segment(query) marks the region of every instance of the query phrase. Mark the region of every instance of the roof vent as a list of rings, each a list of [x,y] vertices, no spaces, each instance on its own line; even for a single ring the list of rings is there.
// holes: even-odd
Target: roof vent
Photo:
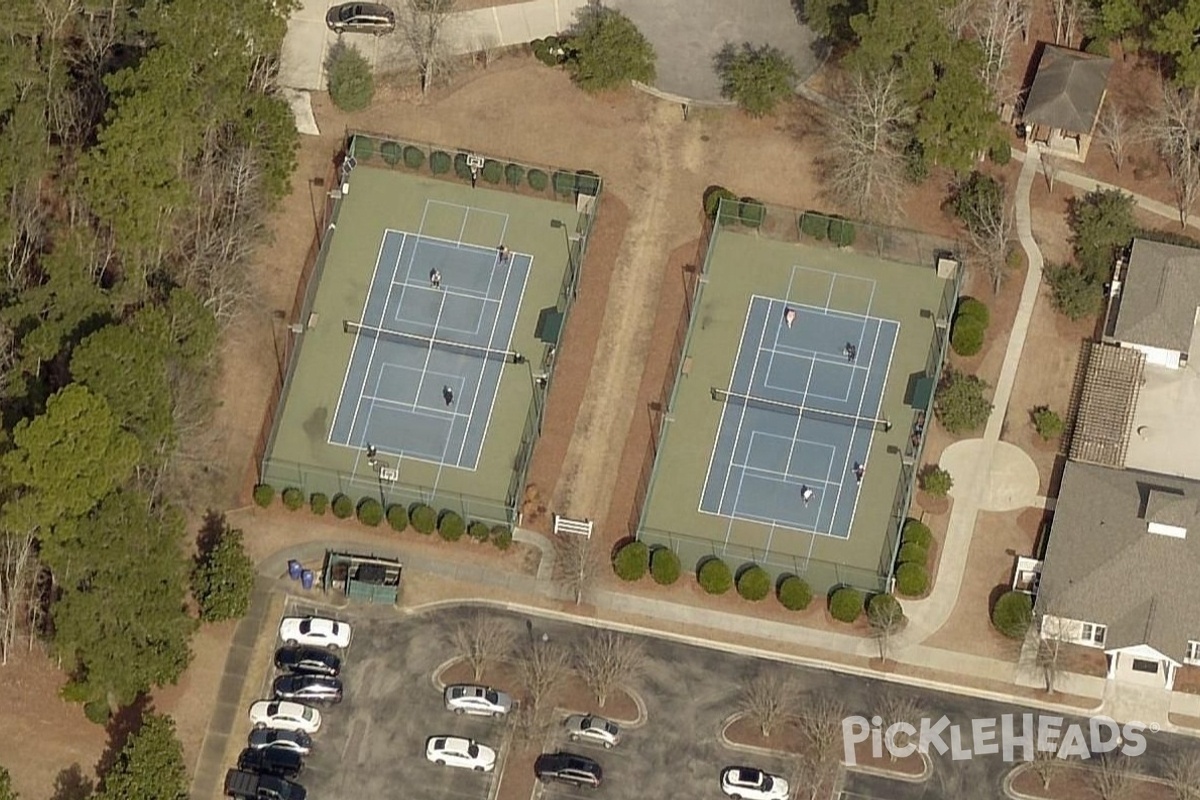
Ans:
[[[1147,529],[1149,533],[1178,538],[1185,538],[1190,520],[1194,519],[1197,511],[1196,502],[1176,492],[1154,488],[1148,492],[1143,517],[1147,522]]]

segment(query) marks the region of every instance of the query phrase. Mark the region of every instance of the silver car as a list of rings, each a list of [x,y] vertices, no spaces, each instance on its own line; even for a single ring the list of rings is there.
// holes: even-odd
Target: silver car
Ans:
[[[611,721],[595,715],[571,715],[565,721],[564,725],[571,741],[583,741],[601,745],[609,750],[620,742],[620,731],[618,726]]]
[[[378,36],[394,32],[396,25],[396,14],[388,5],[372,2],[346,2],[328,9],[326,20],[328,27],[336,33],[371,33]]]
[[[446,709],[460,715],[492,716],[498,718],[507,714],[511,711],[513,704],[511,696],[506,693],[489,687],[467,684],[448,685],[444,692],[444,700]]]

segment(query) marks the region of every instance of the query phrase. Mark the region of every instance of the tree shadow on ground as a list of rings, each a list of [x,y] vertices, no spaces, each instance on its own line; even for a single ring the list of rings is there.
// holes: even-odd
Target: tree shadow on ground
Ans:
[[[148,695],[140,695],[133,703],[120,709],[108,722],[106,729],[109,739],[105,750],[101,755],[96,767],[96,773],[99,779],[99,785],[101,789],[104,779],[114,766],[121,752],[131,736],[140,730],[145,716],[153,710],[152,701]]]
[[[224,513],[210,509],[206,513],[197,538],[197,561],[201,560],[217,546],[228,527]]]
[[[90,776],[85,775],[82,769],[77,762],[59,772],[54,781],[54,791],[49,800],[86,800],[92,796],[95,788],[94,783]]]

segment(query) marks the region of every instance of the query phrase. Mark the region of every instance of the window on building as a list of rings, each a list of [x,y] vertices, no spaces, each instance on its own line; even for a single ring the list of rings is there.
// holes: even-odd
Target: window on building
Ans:
[[[1157,673],[1159,670],[1159,663],[1155,661],[1135,658],[1132,663],[1132,670],[1147,673]]]
[[[1103,646],[1105,640],[1107,629],[1106,625],[1100,625],[1089,623],[1082,623],[1081,640],[1083,643],[1098,646]]]
[[[1187,649],[1185,657],[1185,661],[1194,665],[1200,665],[1200,641],[1190,640],[1187,644]]]

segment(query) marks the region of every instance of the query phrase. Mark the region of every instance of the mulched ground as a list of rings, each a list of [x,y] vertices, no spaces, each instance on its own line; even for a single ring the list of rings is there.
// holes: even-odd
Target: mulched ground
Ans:
[[[1043,780],[1032,767],[1026,767],[1013,780],[1012,787],[1015,791],[1028,796],[1050,800],[1107,800],[1094,786],[1095,774],[1093,770],[1072,764],[1064,764],[1052,772],[1049,789],[1043,788]],[[1109,792],[1108,798],[1123,800],[1174,800],[1176,796],[1169,787],[1163,784],[1131,777],[1127,788],[1124,792]]]

